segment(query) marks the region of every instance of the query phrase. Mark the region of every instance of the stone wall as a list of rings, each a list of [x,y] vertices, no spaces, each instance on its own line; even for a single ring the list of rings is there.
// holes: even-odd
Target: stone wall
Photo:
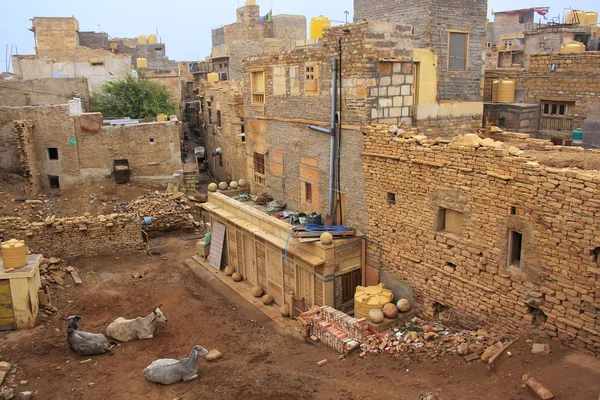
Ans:
[[[13,121],[14,131],[15,135],[17,138],[19,156],[24,177],[25,177],[27,185],[24,189],[24,192],[30,196],[36,196],[40,190],[39,171],[36,158],[32,125],[31,121]]]
[[[433,137],[441,137],[447,139],[460,134],[471,133],[476,132],[482,125],[482,120],[480,115],[467,115],[459,117],[455,116],[432,118],[416,121],[416,126],[418,130],[419,134],[421,134]]]
[[[255,192],[266,190],[275,197],[287,202],[288,208],[311,212],[328,213],[330,149],[330,135],[306,128],[308,124],[330,126],[331,112],[332,61],[339,55],[338,37],[342,36],[342,82],[343,96],[340,162],[341,170],[341,208],[345,223],[361,227],[367,215],[363,199],[363,180],[359,155],[362,145],[360,126],[375,117],[397,123],[410,111],[412,70],[409,60],[412,48],[411,29],[387,22],[370,21],[327,30],[320,46],[308,47],[281,54],[273,54],[245,59],[244,104],[246,131],[247,170]],[[256,104],[252,97],[251,74],[258,71],[263,74],[265,85],[264,104]],[[256,176],[254,153],[264,154],[265,183]]]
[[[142,220],[135,214],[113,214],[104,215],[55,219],[47,222],[31,222],[15,217],[0,218],[0,239],[5,240],[13,239],[25,240],[27,246],[34,251],[49,256],[65,257],[90,256],[105,254],[115,254],[116,252],[140,249],[144,247],[141,230]]]
[[[77,78],[46,78],[27,80],[5,80],[0,83],[0,106],[18,107],[25,106],[66,104],[74,95],[82,97],[82,105],[85,110],[89,110],[89,98],[88,83],[86,77],[79,77]]]
[[[32,29],[34,33],[36,46],[36,54],[42,54],[47,52],[66,51],[72,51],[74,47],[78,46],[79,42],[77,32],[79,29],[79,22],[73,17],[64,18],[46,17],[35,17],[32,21]]]
[[[174,67],[154,68],[144,69],[143,72],[144,76],[149,80],[165,88],[170,95],[170,99],[177,107],[181,100],[181,86],[179,66],[175,65]]]
[[[156,183],[168,182],[172,175],[182,169],[180,141],[181,122],[175,121],[116,126],[105,126],[97,133],[78,130],[77,134],[80,175],[79,179],[84,180],[109,176],[113,169],[113,162],[117,159],[128,159],[132,179]]]
[[[484,103],[484,119],[489,117],[489,122],[493,125],[512,132],[529,133],[537,133],[540,120],[540,109],[539,104],[515,103]]]
[[[365,129],[365,148],[362,154],[369,222],[366,234],[383,244],[383,269],[414,285],[416,309],[430,315],[448,306],[464,324],[487,326],[491,331],[512,334],[516,331],[558,338],[566,345],[593,354],[600,354],[600,316],[599,267],[600,239],[598,228],[600,172],[548,167],[525,155],[511,156],[507,148],[469,147],[428,143],[420,146],[415,139],[398,139],[388,132],[388,126],[377,125]],[[588,156],[600,156],[600,152],[588,151]]]
[[[98,49],[102,49],[109,50],[109,35],[105,32],[101,32],[87,31],[85,32],[78,32],[79,44],[80,46],[84,46],[89,48]]]

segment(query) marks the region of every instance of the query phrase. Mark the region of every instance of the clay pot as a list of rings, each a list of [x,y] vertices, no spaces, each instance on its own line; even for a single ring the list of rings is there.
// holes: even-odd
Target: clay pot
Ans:
[[[240,179],[238,182],[239,187],[244,188],[248,186],[248,181],[245,179]]]
[[[385,304],[382,310],[383,313],[386,318],[390,319],[394,319],[398,317],[398,309],[395,304],[391,303],[386,303],[388,304]]]
[[[242,281],[243,277],[242,276],[239,272],[234,272],[232,275],[232,277],[233,281],[238,282]]]
[[[274,300],[272,295],[269,294],[267,294],[263,296],[262,299],[263,304],[268,305],[272,304]]]
[[[325,232],[320,235],[320,242],[324,245],[331,245],[333,242],[333,237],[330,232]]]
[[[377,324],[383,322],[384,318],[384,315],[382,310],[378,309],[373,309],[369,311],[369,318],[371,321],[372,322]]]
[[[225,182],[220,182],[218,186],[220,190],[226,190],[228,188],[228,184]]]
[[[411,308],[410,302],[406,299],[400,299],[397,303],[397,308],[398,308],[400,312],[408,312]]]
[[[218,185],[215,183],[210,183],[208,186],[208,191],[211,192],[216,192],[218,188]]]
[[[235,273],[235,269],[231,266],[226,266],[224,270],[225,275],[227,276],[231,276]]]
[[[285,304],[281,306],[279,310],[281,315],[284,317],[289,317],[290,315],[289,310],[289,306],[286,304]]]
[[[253,287],[252,292],[253,296],[258,298],[259,297],[263,296],[264,291],[262,287],[257,285]]]

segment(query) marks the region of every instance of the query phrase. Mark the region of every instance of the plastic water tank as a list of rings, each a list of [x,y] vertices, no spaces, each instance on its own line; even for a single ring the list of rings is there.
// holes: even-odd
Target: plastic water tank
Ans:
[[[509,103],[515,103],[515,81],[507,79],[502,79],[500,80],[494,80],[492,83],[492,102]]]
[[[147,58],[137,58],[136,61],[136,67],[139,69],[144,69],[148,67],[148,65]]]
[[[585,46],[583,43],[577,42],[574,42],[561,46],[560,53],[570,53],[585,52]]]
[[[310,38],[312,39],[323,38],[323,29],[331,27],[331,22],[328,17],[320,16],[311,18],[310,29]]]
[[[496,94],[497,92],[497,101],[501,103],[514,103],[515,99],[515,81],[502,79],[498,83]]]
[[[12,268],[19,268],[23,267],[27,265],[26,254],[26,250],[25,241],[13,239],[6,242],[1,243],[0,245],[2,256],[3,265],[5,269]]]
[[[598,12],[586,12],[585,15],[584,20],[584,24],[587,25],[592,25],[595,27],[598,23]]]
[[[356,287],[356,290],[354,298],[354,309],[356,318],[369,318],[369,311],[373,309],[382,309],[385,304],[392,302],[393,298],[393,295],[391,291],[385,288],[384,284],[378,284],[380,285],[366,287],[360,286]]]
[[[145,35],[141,35],[139,36],[138,37],[138,44],[148,44],[148,41],[146,36]]]
[[[157,36],[154,34],[150,34],[152,35],[148,35],[147,39],[147,43],[150,44],[156,44],[157,42]]]

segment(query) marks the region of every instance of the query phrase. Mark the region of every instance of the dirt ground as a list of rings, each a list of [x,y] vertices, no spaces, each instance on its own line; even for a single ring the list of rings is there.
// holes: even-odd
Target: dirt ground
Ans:
[[[66,189],[54,190],[43,193],[35,197],[43,202],[42,204],[27,204],[14,200],[27,197],[22,189],[25,184],[24,180],[16,175],[0,172],[0,216],[18,216],[33,221],[43,221],[47,216],[66,217],[80,216],[89,213],[93,215],[118,212],[119,203],[135,200],[141,195],[154,191],[152,187],[136,184],[116,184],[113,178],[94,181]]]
[[[521,376],[528,373],[549,388],[558,399],[597,400],[600,389],[600,360],[565,349],[553,341],[551,355],[530,355],[530,346],[523,338],[511,346],[512,358],[502,357],[496,373],[490,373],[482,363],[466,364],[461,356],[447,355],[440,359],[398,360],[382,355],[360,359],[356,353],[341,361],[337,353],[321,344],[313,345],[299,342],[282,331],[263,314],[220,282],[204,283],[182,262],[194,253],[194,243],[184,241],[178,236],[171,236],[162,255],[149,257],[144,252],[71,260],[71,264],[79,271],[85,284],[54,289],[54,305],[61,311],[32,331],[13,332],[0,335],[0,353],[3,359],[16,365],[7,378],[8,384],[15,384],[15,392],[27,390],[37,391],[37,399],[315,399],[418,399],[421,392],[437,390],[442,400],[456,399],[525,400],[536,398],[522,386]],[[123,343],[109,354],[91,357],[93,362],[79,364],[84,358],[67,349],[64,317],[75,314],[82,316],[81,330],[101,333],[114,318],[146,315],[160,303],[169,324],[159,326],[153,339]],[[194,344],[221,351],[225,357],[213,364],[200,360],[198,380],[161,387],[143,379],[142,370],[156,358],[181,358],[187,356]],[[144,278],[133,279],[133,272],[148,272]],[[316,362],[326,358],[331,362],[318,368]]]

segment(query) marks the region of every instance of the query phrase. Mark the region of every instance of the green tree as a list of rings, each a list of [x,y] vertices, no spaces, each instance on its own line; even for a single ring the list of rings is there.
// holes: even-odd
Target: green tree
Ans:
[[[101,92],[91,94],[91,107],[93,111],[101,112],[104,117],[129,117],[139,119],[149,118],[154,117],[159,114],[173,114],[175,111],[175,106],[169,99],[170,95],[164,87],[150,81],[138,72],[138,79],[128,74],[125,78],[104,84]]]

